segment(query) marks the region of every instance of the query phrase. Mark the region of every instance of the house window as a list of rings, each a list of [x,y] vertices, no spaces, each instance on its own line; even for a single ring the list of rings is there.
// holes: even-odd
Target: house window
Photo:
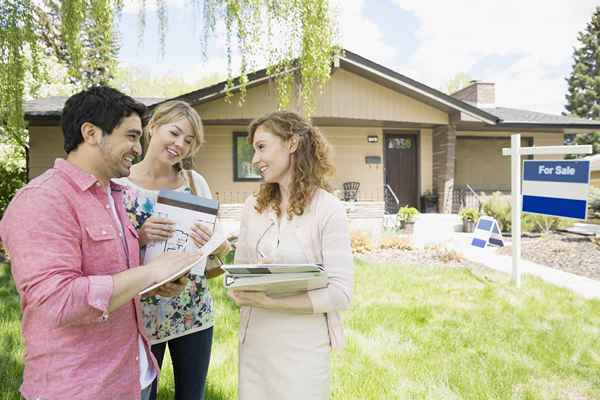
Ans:
[[[388,142],[388,149],[394,149],[407,150],[411,149],[413,144],[412,145],[413,140],[410,138],[390,138]]]
[[[257,169],[252,166],[252,159],[254,152],[253,148],[247,141],[248,134],[244,132],[235,132],[233,135],[233,157],[234,181],[259,181],[261,177]]]

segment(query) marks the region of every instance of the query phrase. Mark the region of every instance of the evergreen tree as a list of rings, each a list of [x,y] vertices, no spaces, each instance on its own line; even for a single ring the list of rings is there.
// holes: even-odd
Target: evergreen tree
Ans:
[[[579,33],[578,38],[579,43],[573,54],[574,61],[571,76],[567,78],[568,86],[567,103],[565,107],[571,115],[583,118],[600,120],[600,7],[597,7],[590,22],[586,26],[585,30]],[[582,135],[576,135],[575,144],[592,144],[594,153],[600,153],[600,131]]]

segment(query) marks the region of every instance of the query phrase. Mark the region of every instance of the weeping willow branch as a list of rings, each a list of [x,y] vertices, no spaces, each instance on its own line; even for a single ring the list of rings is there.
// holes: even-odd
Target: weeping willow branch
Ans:
[[[223,19],[225,31],[225,46],[227,65],[227,99],[231,99],[234,88],[240,92],[239,103],[244,103],[248,80],[247,74],[256,66],[253,62],[258,59],[266,59],[269,65],[268,73],[277,77],[277,89],[280,108],[288,108],[295,95],[294,87],[303,113],[310,116],[314,110],[315,91],[320,91],[330,77],[332,57],[339,53],[339,48],[334,45],[333,30],[330,21],[328,0],[189,0],[194,11],[201,10],[204,31],[200,45],[202,54],[206,55],[208,43],[215,36],[218,21]],[[156,0],[160,19],[164,17],[166,0]],[[239,67],[234,71],[234,55],[239,56]],[[145,8],[140,8],[139,21],[144,20]],[[160,35],[164,34],[162,24],[159,25]],[[143,31],[143,25],[138,27]],[[239,79],[233,79],[239,75]]]
[[[123,7],[123,0],[0,0],[0,134],[4,139],[9,138],[19,145],[27,145],[23,115],[23,102],[26,97],[34,97],[40,85],[48,81],[48,72],[45,61],[49,56],[67,68],[69,81],[76,89],[109,82],[114,75],[118,50],[114,22]],[[234,75],[240,75],[235,81],[235,88],[240,91],[240,103],[244,101],[248,82],[248,72],[256,68],[256,60],[266,60],[269,66],[268,72],[276,77],[280,108],[288,108],[294,99],[308,117],[314,111],[314,91],[320,90],[329,78],[332,56],[338,52],[333,43],[328,0],[188,0],[196,10],[201,10],[204,30],[200,45],[202,53],[206,55],[209,41],[216,36],[219,21],[224,21],[226,37],[226,51],[229,94],[234,87]],[[160,52],[164,56],[166,44],[165,40],[169,22],[167,0],[155,0],[159,24]],[[138,18],[138,41],[142,40],[146,22],[146,0],[138,0],[141,9]],[[234,55],[240,58],[239,68],[234,71]]]
[[[0,129],[3,141],[10,141],[20,146],[26,145],[23,115],[23,97],[25,89],[25,81],[26,75],[30,74],[34,80],[39,80],[41,76],[39,65],[39,56],[40,50],[33,26],[32,3],[28,0],[6,0],[0,4],[0,58],[2,65],[0,72]]]
[[[123,0],[1,0],[0,5],[0,95],[0,139],[9,140],[18,145],[26,145],[27,141],[23,113],[23,102],[26,97],[35,97],[40,86],[48,81],[47,59],[51,58],[68,68],[68,81],[76,88],[82,88],[97,84],[106,83],[113,77],[118,50],[114,34],[113,20],[123,6]]]

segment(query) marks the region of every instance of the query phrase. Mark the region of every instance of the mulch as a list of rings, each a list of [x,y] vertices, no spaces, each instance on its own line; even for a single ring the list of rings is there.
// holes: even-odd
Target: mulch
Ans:
[[[600,280],[600,244],[593,243],[592,237],[568,233],[561,233],[555,232],[535,238],[522,237],[521,246],[522,258],[532,262],[593,279]],[[507,246],[498,250],[499,254],[510,255],[512,251],[511,247]]]
[[[600,281],[600,242],[597,244],[592,241],[592,237],[563,232],[555,232],[535,237],[523,237],[521,242],[522,258],[532,262]],[[422,265],[445,265],[451,267],[476,267],[481,265],[456,256],[443,248],[435,246],[424,250],[415,249],[411,250],[379,249],[364,254],[355,254],[355,257],[368,263],[385,264]],[[499,254],[511,256],[512,247],[508,246],[497,250]]]
[[[367,253],[359,254],[354,254],[355,258],[362,260],[371,264],[400,264],[410,266],[420,266],[441,265],[449,267],[481,267],[481,264],[475,263],[462,257],[459,253],[437,246],[433,246],[423,250],[415,249],[410,250],[388,249],[377,249]]]

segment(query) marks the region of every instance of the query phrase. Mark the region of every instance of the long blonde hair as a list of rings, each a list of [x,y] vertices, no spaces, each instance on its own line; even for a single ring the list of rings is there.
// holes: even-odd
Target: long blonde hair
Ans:
[[[293,176],[290,191],[290,203],[286,211],[290,219],[295,215],[302,215],[317,188],[332,191],[327,179],[335,173],[335,168],[332,161],[332,149],[324,135],[315,127],[299,115],[293,112],[285,111],[277,111],[254,120],[249,126],[249,132],[248,141],[252,146],[256,130],[261,126],[268,128],[274,134],[286,142],[296,135],[298,142],[297,150],[293,153]],[[257,203],[256,210],[261,213],[270,206],[280,217],[283,211],[280,210],[281,196],[278,183],[263,183],[260,187],[257,197]]]
[[[179,165],[174,166],[177,170],[193,168],[193,157],[199,150],[205,141],[202,121],[198,113],[187,102],[176,100],[168,101],[157,106],[154,110],[144,130],[144,153],[146,151],[151,139],[152,131],[158,127],[185,118],[190,124],[192,128],[194,139],[189,152]]]

